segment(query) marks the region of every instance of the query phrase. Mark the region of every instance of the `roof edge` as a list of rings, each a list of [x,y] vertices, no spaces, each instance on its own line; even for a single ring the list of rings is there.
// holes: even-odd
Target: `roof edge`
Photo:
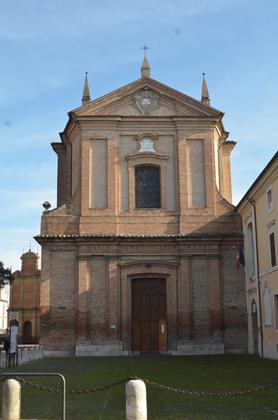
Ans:
[[[244,201],[252,191],[255,187],[256,185],[263,177],[278,157],[278,150],[274,155],[261,172],[255,180],[239,202],[235,207],[236,212],[237,211]]]
[[[157,84],[161,86],[163,88],[172,91],[174,95],[175,94],[181,95],[195,103],[203,107],[208,110],[215,112],[222,116],[225,114],[221,111],[215,108],[205,104],[202,101],[195,98],[169,86],[155,79],[147,77],[143,78],[141,78],[122,86],[95,99],[70,111],[74,113],[79,110],[87,107],[94,103],[101,101],[107,97],[111,95],[114,95],[126,89],[135,85],[144,83],[147,84],[148,82]]]

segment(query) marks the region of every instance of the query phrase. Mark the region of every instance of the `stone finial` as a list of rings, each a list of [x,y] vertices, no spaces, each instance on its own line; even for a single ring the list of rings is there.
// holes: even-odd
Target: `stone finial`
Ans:
[[[205,73],[203,73],[202,90],[202,94],[201,101],[205,104],[209,106],[210,106],[210,101],[209,94],[205,78]]]
[[[90,95],[89,87],[88,82],[88,77],[87,79],[88,72],[86,72],[85,75],[84,85],[83,92],[82,101],[82,105],[84,105],[90,101],[91,100]]]
[[[150,78],[150,67],[146,54],[147,49],[149,49],[145,44],[144,47],[141,48],[144,49],[144,59],[141,68],[141,78],[148,77]]]
[[[141,78],[147,77],[150,78],[150,66],[146,57],[144,57],[143,63],[141,69]]]
[[[51,204],[47,201],[45,201],[42,205],[47,212],[51,207]]]

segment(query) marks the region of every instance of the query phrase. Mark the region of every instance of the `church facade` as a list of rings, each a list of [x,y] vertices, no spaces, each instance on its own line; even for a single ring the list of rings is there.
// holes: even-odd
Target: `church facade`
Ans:
[[[104,355],[120,355],[156,352],[171,354],[219,354],[227,352],[245,352],[247,348],[247,335],[244,272],[236,269],[236,254],[242,239],[241,221],[231,204],[230,154],[236,142],[229,141],[222,122],[223,113],[211,107],[205,79],[202,88],[202,100],[196,100],[151,78],[149,65],[145,56],[140,79],[91,102],[86,75],[82,106],[69,113],[69,120],[59,142],[51,143],[58,157],[58,181],[57,208],[50,210],[46,203],[41,222],[41,232],[36,238],[42,247],[42,265],[40,295],[40,342],[49,354]]]
[[[13,280],[11,284],[10,295],[10,302],[8,310],[10,322],[13,318],[18,320],[18,344],[33,344],[38,343],[40,332],[40,271],[38,267],[39,256],[30,250],[22,254],[21,259],[21,271],[18,270],[13,273]]]

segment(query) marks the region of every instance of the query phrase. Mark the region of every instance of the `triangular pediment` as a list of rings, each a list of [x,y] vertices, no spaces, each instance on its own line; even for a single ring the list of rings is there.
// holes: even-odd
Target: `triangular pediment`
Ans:
[[[91,101],[84,105],[72,111],[73,114],[78,117],[101,116],[155,116],[161,117],[174,116],[201,117],[219,117],[223,115],[222,112],[207,105],[191,97],[173,89],[151,78],[143,78],[138,80],[95,100]]]

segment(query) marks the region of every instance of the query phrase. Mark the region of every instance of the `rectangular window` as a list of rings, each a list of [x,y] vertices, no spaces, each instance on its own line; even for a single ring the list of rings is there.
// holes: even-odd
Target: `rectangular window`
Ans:
[[[275,295],[274,297],[275,313],[275,317],[276,329],[278,329],[278,295]]]
[[[135,182],[136,208],[161,208],[160,201],[161,203],[160,194],[160,167],[152,166],[136,166],[135,169]]]
[[[275,239],[274,232],[272,232],[269,236],[270,246],[271,262],[271,267],[276,266],[276,256],[275,243]]]
[[[271,211],[273,207],[272,192],[271,187],[267,192],[266,194],[267,198],[267,207],[268,211]]]

